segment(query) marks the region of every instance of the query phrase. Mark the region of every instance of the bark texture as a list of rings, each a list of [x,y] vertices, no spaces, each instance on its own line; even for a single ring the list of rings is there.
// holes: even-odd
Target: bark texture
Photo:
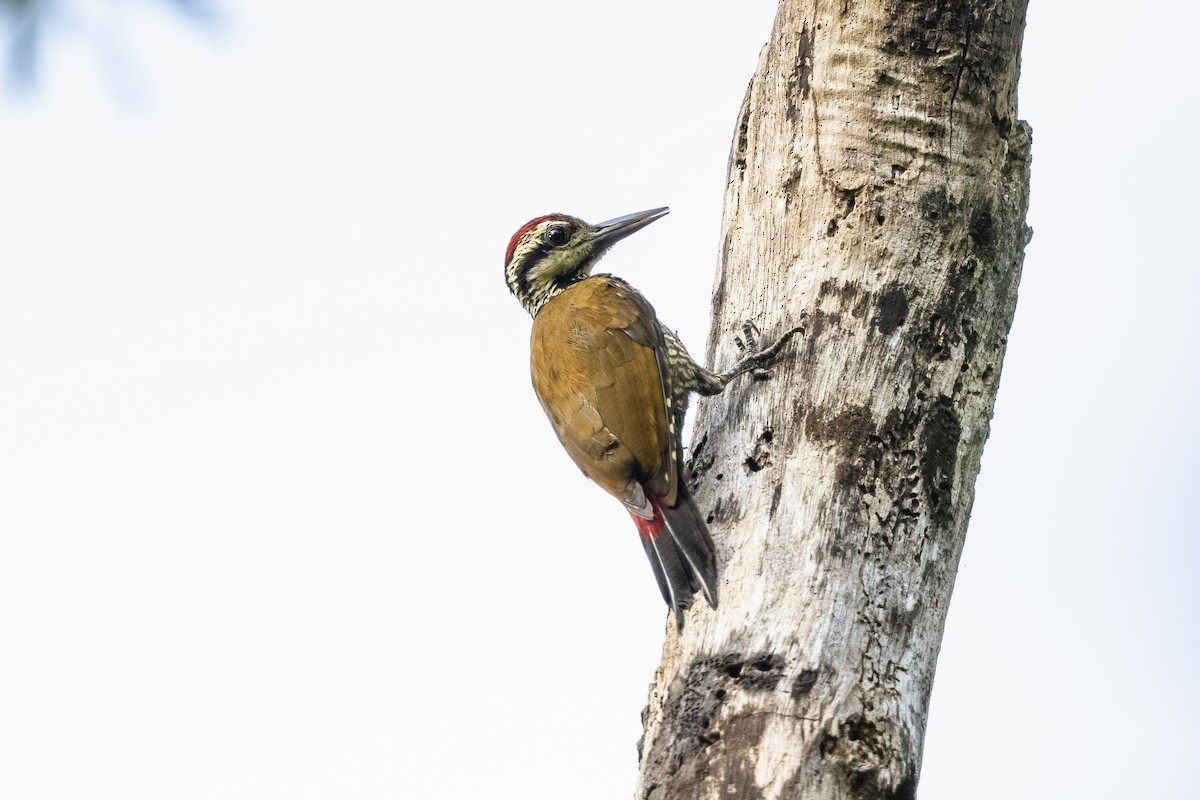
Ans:
[[[693,608],[681,637],[671,627],[645,715],[638,798],[656,799],[914,798],[932,679],[998,383],[1026,243],[1030,131],[1016,116],[1016,89],[1027,0],[784,0],[739,117],[729,168],[723,246],[715,286],[708,364],[727,365],[738,356],[731,340],[744,318],[758,322],[766,340],[795,323],[807,330],[763,382],[745,381],[700,404],[691,462],[696,499],[711,523],[722,571],[720,608]]]

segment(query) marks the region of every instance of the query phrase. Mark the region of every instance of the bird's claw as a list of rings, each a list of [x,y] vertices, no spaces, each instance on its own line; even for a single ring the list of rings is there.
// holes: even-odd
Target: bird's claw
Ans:
[[[769,360],[769,356],[765,357],[759,352],[758,335],[759,331],[752,321],[746,320],[742,326],[742,337],[735,336],[735,342],[739,349],[740,354],[749,361],[748,365],[752,379],[758,381],[765,380],[770,377],[770,371],[763,366]]]
[[[742,335],[733,338],[742,357],[736,367],[730,372],[730,376],[744,372],[750,372],[754,380],[764,380],[770,377],[770,371],[765,368],[795,333],[804,333],[804,328],[800,326],[794,327],[787,331],[777,340],[766,348],[759,350],[758,336],[759,332],[753,322],[747,320],[742,323]]]

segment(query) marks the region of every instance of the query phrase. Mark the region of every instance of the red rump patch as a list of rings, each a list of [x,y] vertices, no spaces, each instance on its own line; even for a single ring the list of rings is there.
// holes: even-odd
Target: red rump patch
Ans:
[[[566,215],[556,213],[537,217],[531,220],[517,230],[510,240],[507,248],[505,260],[506,266],[511,260],[517,243],[523,235],[544,221],[555,218],[565,218]]]
[[[650,520],[646,520],[630,512],[633,519],[638,530],[640,538],[644,540],[653,540],[657,538],[665,528],[665,521],[661,507],[657,498],[649,498],[654,512],[654,517]]]

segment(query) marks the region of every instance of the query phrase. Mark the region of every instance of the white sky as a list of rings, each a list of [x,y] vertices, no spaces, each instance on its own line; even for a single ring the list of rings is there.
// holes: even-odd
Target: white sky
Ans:
[[[146,2],[112,0],[49,29],[42,87],[33,99],[0,102],[0,797],[9,798],[613,798],[632,794],[641,711],[662,640],[665,610],[625,513],[581,478],[561,452],[528,386],[527,319],[502,284],[502,251],[512,230],[534,214],[561,210],[595,220],[665,204],[672,216],[618,248],[604,265],[638,285],[695,351],[703,352],[728,148],[736,112],[775,13],[773,1],[432,4],[229,2],[224,28],[210,36]],[[1192,798],[1200,738],[1197,450],[1200,445],[1200,258],[1195,254],[1198,92],[1191,73],[1198,12],[1158,0],[1137,6],[1033,0],[1026,40],[1020,114],[1034,125],[1033,239],[932,703],[920,798]]]

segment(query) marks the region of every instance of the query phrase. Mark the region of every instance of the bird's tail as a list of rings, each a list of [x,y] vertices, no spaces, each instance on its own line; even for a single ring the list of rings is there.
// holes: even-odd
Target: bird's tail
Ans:
[[[638,528],[639,533],[664,599],[675,615],[678,628],[683,629],[683,611],[690,607],[695,593],[701,591],[711,607],[717,608],[717,573],[714,548],[707,526],[693,500],[681,487],[674,507],[665,507],[658,498],[651,498],[654,514],[653,519],[645,520],[631,514]]]

